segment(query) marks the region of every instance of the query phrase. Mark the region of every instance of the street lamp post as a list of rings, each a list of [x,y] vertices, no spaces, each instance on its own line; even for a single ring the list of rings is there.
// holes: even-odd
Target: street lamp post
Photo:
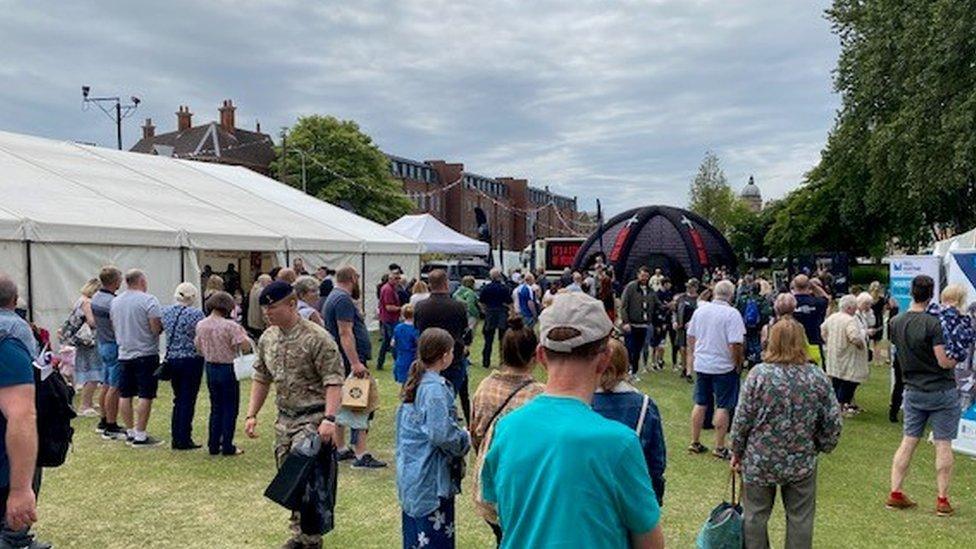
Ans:
[[[306,160],[307,153],[300,149],[292,148],[287,150],[288,153],[296,153],[300,155],[301,159],[301,172],[302,188],[304,193],[307,194]]]
[[[117,144],[118,149],[122,151],[122,130],[121,121],[131,115],[141,102],[139,98],[135,96],[130,96],[131,104],[122,104],[121,98],[117,96],[107,97],[90,97],[91,86],[82,86],[83,106],[83,110],[87,110],[88,104],[95,104],[116,124]],[[103,103],[114,104],[114,108],[106,108]]]

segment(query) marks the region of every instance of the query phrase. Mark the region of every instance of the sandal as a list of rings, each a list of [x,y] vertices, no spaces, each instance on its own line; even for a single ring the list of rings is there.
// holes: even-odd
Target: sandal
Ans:
[[[689,453],[700,454],[706,453],[710,450],[699,442],[694,442],[687,449]]]
[[[714,457],[728,461],[731,459],[732,455],[731,451],[727,448],[717,448],[711,453]]]

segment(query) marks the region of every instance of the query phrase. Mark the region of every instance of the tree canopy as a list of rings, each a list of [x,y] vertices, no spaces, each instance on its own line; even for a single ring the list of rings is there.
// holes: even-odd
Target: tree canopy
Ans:
[[[835,88],[843,100],[819,164],[806,175],[803,186],[788,195],[765,240],[772,250],[780,255],[821,250],[846,251],[859,255],[882,255],[889,243],[907,250],[917,250],[937,239],[976,227],[976,94],[976,0],[936,0],[925,2],[906,0],[835,0],[826,15],[842,45],[835,76]]]
[[[412,204],[390,172],[388,159],[354,121],[340,120],[331,116],[312,115],[300,118],[286,135],[288,150],[300,150],[306,154],[307,191],[318,198],[349,209],[360,215],[382,224],[387,224],[410,212]],[[297,188],[302,188],[300,154],[286,153],[288,158],[282,158],[281,146],[277,148],[278,157],[271,166],[277,174],[285,170],[285,182]]]
[[[720,166],[718,157],[711,151],[707,151],[703,159],[696,175],[690,186],[689,197],[689,209],[705,218],[720,231],[724,233],[730,228],[737,213],[738,200],[728,183],[724,172]]]

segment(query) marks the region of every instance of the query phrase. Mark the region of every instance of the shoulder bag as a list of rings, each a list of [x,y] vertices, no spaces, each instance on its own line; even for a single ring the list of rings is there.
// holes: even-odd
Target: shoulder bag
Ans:
[[[170,381],[172,378],[172,367],[168,361],[168,357],[171,345],[169,344],[171,343],[167,338],[167,344],[166,355],[155,372],[156,377],[160,380],[165,381]],[[174,336],[179,326],[179,321],[183,313],[186,311],[187,307],[185,305],[178,313],[173,325],[173,330]]]

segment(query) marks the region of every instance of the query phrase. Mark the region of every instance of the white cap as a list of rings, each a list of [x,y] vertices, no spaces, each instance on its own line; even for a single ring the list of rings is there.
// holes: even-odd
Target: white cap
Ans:
[[[611,333],[613,326],[601,302],[582,292],[557,293],[551,305],[540,314],[540,342],[543,347],[553,351],[567,353],[580,346],[606,338]],[[580,334],[567,340],[556,341],[549,339],[549,332],[556,328],[572,328]]]

